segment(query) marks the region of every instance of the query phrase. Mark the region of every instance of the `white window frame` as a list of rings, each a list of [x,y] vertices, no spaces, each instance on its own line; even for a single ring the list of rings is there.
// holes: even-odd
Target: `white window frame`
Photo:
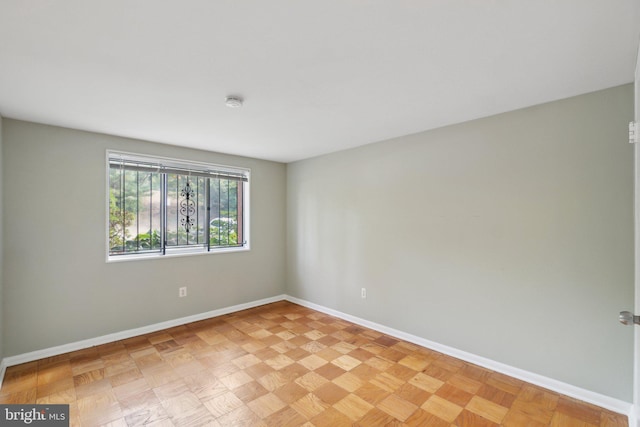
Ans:
[[[251,168],[224,165],[187,160],[107,149],[105,159],[105,196],[106,206],[105,239],[106,262],[119,262],[137,260],[170,258],[188,256],[226,253],[250,251],[250,194]],[[243,236],[244,244],[240,246],[228,247],[205,248],[200,246],[171,248],[166,247],[163,253],[134,253],[114,255],[110,255],[109,235],[110,201],[110,184],[109,186],[110,159],[119,156],[126,159],[142,161],[156,162],[166,166],[184,169],[205,170],[212,170],[224,173],[243,175],[246,179],[243,188],[242,216],[243,220]]]

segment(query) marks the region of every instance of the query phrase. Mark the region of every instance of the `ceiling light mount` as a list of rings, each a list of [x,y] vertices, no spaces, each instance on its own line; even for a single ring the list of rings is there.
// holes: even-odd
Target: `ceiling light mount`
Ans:
[[[231,95],[233,96],[227,96],[225,100],[225,105],[230,108],[238,108],[242,107],[243,103],[243,99],[241,97]]]

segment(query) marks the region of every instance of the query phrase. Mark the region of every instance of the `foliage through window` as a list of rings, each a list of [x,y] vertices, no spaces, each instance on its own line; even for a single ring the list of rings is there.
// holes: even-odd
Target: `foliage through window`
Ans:
[[[157,254],[204,252],[222,249],[248,247],[245,207],[248,194],[248,170],[205,164],[141,156],[115,152],[108,152],[109,207],[108,242],[110,258],[130,254],[149,255]]]

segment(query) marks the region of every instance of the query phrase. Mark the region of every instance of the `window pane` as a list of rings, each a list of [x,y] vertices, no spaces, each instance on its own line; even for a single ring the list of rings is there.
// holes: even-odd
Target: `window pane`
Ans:
[[[179,174],[167,174],[167,246],[206,246],[206,178]]]
[[[210,246],[235,246],[243,243],[239,236],[241,212],[239,211],[238,196],[239,195],[238,188],[242,186],[242,182],[224,179],[211,179],[210,198],[211,213],[210,228]]]
[[[124,244],[126,236],[126,225],[129,220],[125,216],[125,211],[123,210],[122,178],[122,170],[111,168],[109,172],[109,246],[110,254],[124,252]]]
[[[109,176],[110,199],[109,210],[109,240],[110,254],[132,253],[157,250],[161,249],[160,228],[160,178],[158,173],[135,171],[111,166]]]

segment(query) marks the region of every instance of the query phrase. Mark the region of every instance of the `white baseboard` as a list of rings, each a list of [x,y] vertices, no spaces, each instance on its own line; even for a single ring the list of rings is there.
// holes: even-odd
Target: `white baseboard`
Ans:
[[[138,328],[131,329],[94,338],[84,340],[62,345],[4,358],[0,364],[0,384],[2,384],[7,367],[55,356],[62,354],[96,346],[162,330],[239,311],[279,301],[285,300],[286,295],[279,295],[277,296],[263,299],[214,310],[198,314],[162,322]]]
[[[539,386],[598,406],[630,417],[634,406],[630,403],[581,388],[550,378],[517,368],[489,359],[451,347],[444,345],[351,315],[291,296],[287,295],[284,297],[289,301],[348,321],[389,335],[448,355]]]
[[[5,359],[3,358],[4,359],[0,360],[0,385],[1,387],[4,378],[7,366],[6,363]]]
[[[629,414],[629,427],[640,427],[640,406],[636,405],[633,405]]]
[[[113,342],[177,326],[256,307],[275,302],[284,300],[328,314],[380,332],[451,356],[486,368],[598,406],[625,415],[629,416],[629,425],[635,427],[640,419],[639,408],[630,403],[581,388],[470,353],[444,345],[373,322],[291,296],[287,295],[280,295],[251,302],[236,305],[189,316],[80,341],[14,356],[6,357],[0,362],[0,383],[1,385],[7,367]]]

